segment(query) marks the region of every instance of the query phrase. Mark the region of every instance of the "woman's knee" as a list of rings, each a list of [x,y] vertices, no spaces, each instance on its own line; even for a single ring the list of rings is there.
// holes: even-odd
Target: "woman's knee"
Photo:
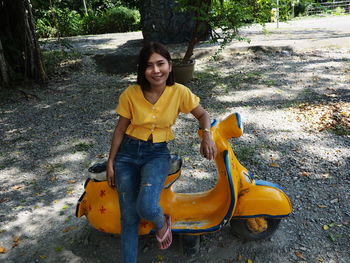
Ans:
[[[155,200],[156,198],[152,200],[152,199],[147,198],[143,199],[142,198],[138,200],[136,209],[139,216],[147,220],[152,220],[162,214],[162,211],[159,204],[159,200]]]

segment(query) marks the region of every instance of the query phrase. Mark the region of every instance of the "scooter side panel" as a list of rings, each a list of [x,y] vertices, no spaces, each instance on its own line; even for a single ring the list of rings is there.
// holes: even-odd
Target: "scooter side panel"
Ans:
[[[266,185],[253,185],[246,189],[242,190],[239,194],[238,201],[236,209],[234,213],[234,217],[256,217],[260,216],[271,217],[285,217],[289,215],[292,211],[292,206],[290,201],[287,195],[281,190],[272,186]]]
[[[116,234],[120,234],[121,230],[120,220],[119,199],[116,191],[108,186],[107,181],[99,181],[87,180],[85,191],[80,200],[77,209],[77,217],[86,216],[90,224],[95,228],[103,232],[111,233]],[[139,234],[148,234],[153,228],[153,224],[145,221],[140,221]]]

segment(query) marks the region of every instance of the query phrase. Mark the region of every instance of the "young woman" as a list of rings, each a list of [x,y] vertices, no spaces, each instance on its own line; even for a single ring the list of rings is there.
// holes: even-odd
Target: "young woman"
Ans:
[[[216,147],[212,140],[210,132],[210,121],[208,113],[200,106],[198,97],[191,92],[187,87],[174,82],[171,57],[166,48],[162,44],[150,42],[144,46],[139,55],[137,85],[129,86],[120,96],[116,111],[119,117],[113,136],[107,167],[107,176],[110,187],[116,187],[118,191],[121,215],[122,232],[121,230],[122,256],[123,262],[136,262],[138,247],[138,229],[140,217],[150,221],[155,225],[159,249],[166,249],[171,245],[172,239],[170,215],[164,215],[159,203],[161,191],[170,166],[170,155],[166,142],[175,139],[171,127],[175,122],[179,112],[192,113],[199,122],[199,126],[203,131],[203,136],[200,147],[200,153],[209,160],[214,159],[216,155]]]

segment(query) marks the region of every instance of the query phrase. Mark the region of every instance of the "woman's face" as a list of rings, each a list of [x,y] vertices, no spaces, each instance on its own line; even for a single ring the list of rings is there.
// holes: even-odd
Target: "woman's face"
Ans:
[[[171,61],[170,64],[167,59],[159,54],[157,53],[153,53],[150,57],[147,63],[147,66],[145,72],[145,77],[149,83],[151,88],[155,88],[164,87],[166,86],[166,82],[170,73],[172,69]]]

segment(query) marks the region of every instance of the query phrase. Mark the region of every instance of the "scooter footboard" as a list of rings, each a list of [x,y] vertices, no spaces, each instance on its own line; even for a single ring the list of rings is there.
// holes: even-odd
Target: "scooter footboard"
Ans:
[[[267,217],[274,217],[279,218],[288,216],[292,211],[292,205],[290,200],[288,197],[278,186],[268,182],[260,181],[256,181],[256,184],[248,188],[241,191],[238,197],[238,201],[233,217],[239,218],[260,217],[262,216]]]

